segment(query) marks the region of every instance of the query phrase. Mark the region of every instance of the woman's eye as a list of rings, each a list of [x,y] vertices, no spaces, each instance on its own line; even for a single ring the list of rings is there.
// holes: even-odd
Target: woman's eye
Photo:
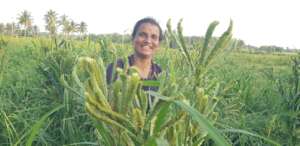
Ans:
[[[146,37],[146,34],[144,33],[139,33],[139,36],[142,37]]]
[[[152,35],[152,39],[155,40],[159,39],[158,38],[158,36],[156,35]]]

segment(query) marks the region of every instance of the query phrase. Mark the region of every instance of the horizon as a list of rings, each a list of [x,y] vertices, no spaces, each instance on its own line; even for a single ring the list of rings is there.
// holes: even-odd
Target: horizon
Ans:
[[[45,1],[31,0],[25,1],[11,0],[2,4],[6,7],[0,9],[0,23],[6,23],[17,22],[17,18],[21,11],[26,10],[30,12],[33,19],[33,23],[39,27],[41,32],[45,32],[45,26],[44,15],[51,9],[58,13],[58,17],[64,14],[77,23],[84,22],[88,25],[88,33],[97,34],[111,34],[115,33],[122,34],[130,34],[136,21],[145,17],[154,17],[159,23],[164,31],[166,28],[166,23],[169,18],[172,20],[172,28],[176,28],[178,21],[183,18],[182,27],[183,25],[183,32],[185,36],[204,36],[208,25],[213,21],[219,21],[219,25],[216,28],[214,35],[216,37],[220,36],[227,28],[231,18],[233,21],[233,37],[244,41],[247,45],[260,46],[279,46],[285,48],[300,49],[300,42],[297,40],[300,33],[300,20],[296,20],[297,16],[300,12],[296,4],[296,0],[291,0],[257,1],[259,0],[245,1],[232,0],[225,2],[219,0],[205,1],[199,2],[195,0],[175,1],[162,1],[156,0],[141,2],[136,0],[124,1],[110,0],[112,1],[102,1],[88,0],[81,4],[79,1],[61,0],[45,0]]]

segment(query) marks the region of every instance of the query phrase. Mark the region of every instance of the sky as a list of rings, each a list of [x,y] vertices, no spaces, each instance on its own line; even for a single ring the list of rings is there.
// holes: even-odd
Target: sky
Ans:
[[[219,24],[216,29],[214,35],[219,36],[225,31],[228,26],[231,18],[234,24],[233,31],[234,38],[244,40],[246,44],[258,46],[265,45],[274,45],[284,47],[294,48],[300,49],[300,3],[295,0],[83,0],[2,0],[0,7],[0,23],[17,22],[18,15],[24,10],[28,10],[31,14],[33,19],[33,23],[39,26],[42,32],[45,26],[44,16],[48,10],[52,9],[57,12],[60,16],[64,14],[77,23],[83,21],[87,23],[89,33],[103,34],[110,33],[130,34],[136,21],[145,17],[152,17],[158,20],[163,29],[165,29],[167,20],[171,18],[174,29],[180,19],[183,18],[183,27],[184,35],[191,36],[201,36],[205,35],[206,29],[211,22],[217,20]]]

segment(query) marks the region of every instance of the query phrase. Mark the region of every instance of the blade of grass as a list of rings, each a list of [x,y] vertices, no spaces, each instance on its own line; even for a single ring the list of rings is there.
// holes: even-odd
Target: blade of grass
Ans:
[[[166,121],[168,118],[167,113],[168,115],[170,103],[167,103],[169,104],[165,104],[167,105],[162,107],[161,108],[158,114],[157,113],[157,118],[154,125],[155,125],[153,132],[155,136],[156,135],[159,134],[161,131],[162,126]]]
[[[93,124],[97,129],[102,138],[103,143],[107,146],[112,146],[116,145],[115,141],[117,140],[115,138],[114,140],[112,133],[110,133],[110,129],[105,126],[106,125],[100,122],[95,121],[97,120],[93,120]]]
[[[204,61],[203,59],[203,63],[206,67],[212,59],[213,58],[214,58],[217,53],[222,50],[226,48],[232,37],[232,33],[233,23],[231,19],[228,29],[227,27],[227,29],[218,40],[213,49],[212,48],[205,57]]]
[[[143,86],[150,86],[159,87],[160,86],[160,82],[159,81],[151,80],[143,80],[142,83]]]
[[[85,145],[91,146],[92,145],[98,146],[99,144],[98,143],[90,142],[77,142],[79,143],[75,143],[63,145],[64,146],[72,146]],[[107,146],[107,145],[106,144],[106,146]]]
[[[59,110],[64,106],[62,105],[60,105],[56,107],[47,113],[43,116],[42,117],[42,118],[33,125],[30,131],[30,134],[28,139],[26,143],[26,146],[31,146],[33,142],[33,141],[41,128],[45,122],[48,117],[55,112]]]
[[[272,140],[257,134],[249,132],[244,130],[238,129],[226,129],[221,131],[225,132],[236,133],[240,133],[248,135],[255,137],[260,138],[276,146],[278,146],[282,145]]]
[[[201,57],[198,59],[200,59],[199,64],[202,64],[203,61],[207,50],[208,48],[209,43],[212,37],[212,35],[216,27],[219,23],[218,21],[215,21],[211,23],[208,28],[205,36],[205,39],[202,50],[200,50]]]
[[[190,115],[194,120],[198,122],[198,123],[203,129],[207,131],[209,136],[215,141],[217,145],[222,146],[230,146],[230,145],[217,129],[213,127],[213,125],[199,112],[195,109],[190,106],[189,106],[181,101],[175,100],[171,100],[167,97],[160,95],[159,94],[155,92],[149,91],[149,94],[158,98],[162,100],[169,101],[173,102],[174,103],[178,106],[182,108],[185,111],[190,114]]]
[[[161,138],[152,137],[150,138],[149,138],[147,142],[146,141],[145,146],[169,146],[168,140],[167,142],[165,139]]]
[[[194,68],[194,64],[191,58],[190,54],[187,49],[187,46],[186,46],[184,38],[183,33],[182,23],[183,19],[180,19],[179,23],[178,21],[177,29],[179,40],[180,45],[181,43],[180,47],[181,45],[182,50],[191,66],[194,71],[195,66]]]

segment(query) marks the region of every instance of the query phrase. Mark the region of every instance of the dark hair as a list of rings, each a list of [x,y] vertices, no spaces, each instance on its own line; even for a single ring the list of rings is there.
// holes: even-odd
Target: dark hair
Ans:
[[[147,17],[142,19],[138,21],[137,21],[134,27],[132,34],[132,38],[133,40],[140,26],[145,23],[149,23],[158,27],[159,29],[159,41],[162,41],[163,39],[163,33],[161,28],[159,24],[155,19],[150,17]]]

